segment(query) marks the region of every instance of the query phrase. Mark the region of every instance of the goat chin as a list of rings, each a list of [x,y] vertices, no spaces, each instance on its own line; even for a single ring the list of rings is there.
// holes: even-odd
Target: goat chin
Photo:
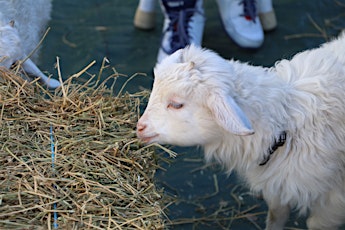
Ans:
[[[144,140],[154,133],[156,142],[169,143],[199,144],[204,148],[206,161],[217,160],[229,173],[234,169],[246,180],[252,191],[262,193],[269,208],[267,219],[267,229],[282,229],[289,216],[290,209],[296,209],[303,213],[310,213],[307,223],[309,229],[326,229],[339,227],[345,220],[345,124],[342,120],[345,116],[345,36],[343,32],[339,37],[317,48],[298,53],[290,60],[280,60],[275,66],[268,68],[253,66],[233,60],[225,60],[214,52],[191,45],[172,54],[155,67],[155,79],[146,110],[138,122],[137,136]],[[272,145],[282,132],[286,133],[286,142],[271,155],[267,156]],[[260,164],[264,159],[269,159],[266,164]]]

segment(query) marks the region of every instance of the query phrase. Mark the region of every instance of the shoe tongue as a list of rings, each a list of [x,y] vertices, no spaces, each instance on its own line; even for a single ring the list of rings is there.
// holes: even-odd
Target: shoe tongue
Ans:
[[[163,1],[163,4],[168,11],[171,10],[176,11],[185,9],[190,8],[194,8],[195,6],[196,0],[183,1],[183,0],[169,0],[167,1]]]

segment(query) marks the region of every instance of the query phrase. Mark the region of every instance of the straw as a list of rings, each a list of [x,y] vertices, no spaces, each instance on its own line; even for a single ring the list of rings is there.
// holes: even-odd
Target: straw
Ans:
[[[86,68],[71,77],[60,87],[54,91],[50,91],[36,81],[28,82],[22,79],[19,74],[0,68],[0,177],[0,229],[49,229],[53,228],[57,229],[160,229],[164,227],[164,215],[161,207],[164,203],[161,191],[157,190],[153,180],[157,167],[156,162],[155,145],[145,146],[138,142],[135,132],[135,125],[139,115],[139,106],[148,95],[147,91],[130,94],[121,89],[121,94],[107,87],[105,82],[94,83],[96,79],[90,79],[81,85],[80,77],[90,76]],[[106,79],[116,81],[120,74],[115,73]]]

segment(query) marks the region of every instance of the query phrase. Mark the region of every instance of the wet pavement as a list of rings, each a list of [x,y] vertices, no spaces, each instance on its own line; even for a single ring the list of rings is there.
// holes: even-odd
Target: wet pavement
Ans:
[[[151,31],[144,31],[134,28],[132,21],[138,1],[106,0],[71,1],[63,0],[54,0],[52,18],[50,25],[50,31],[43,44],[41,51],[41,57],[40,68],[57,78],[57,72],[55,68],[56,57],[59,57],[62,75],[65,80],[71,75],[78,72],[94,60],[97,62],[88,72],[96,75],[105,56],[117,72],[129,76],[138,73],[143,73],[128,84],[127,90],[133,92],[145,88],[150,89],[153,81],[152,68],[155,64],[161,36],[161,31],[163,18],[157,5],[157,14],[156,29]],[[157,171],[157,184],[178,201],[167,208],[167,217],[176,224],[170,227],[174,229],[263,229],[265,225],[266,206],[259,197],[252,197],[234,174],[228,177],[215,166],[206,167],[202,159],[202,154],[195,148],[181,149],[177,147],[178,157],[169,164],[161,163],[166,170]],[[259,50],[245,50],[238,47],[227,36],[222,26],[219,16],[217,6],[214,0],[204,0],[206,23],[203,42],[203,46],[214,50],[226,58],[233,58],[256,65],[272,66],[280,58],[289,58],[294,54],[305,49],[316,47],[345,27],[345,1],[321,0],[273,0],[278,22],[278,26],[275,31],[265,34],[265,42]],[[305,219],[293,214],[288,224],[289,229],[305,229]],[[126,80],[125,76],[122,81]]]

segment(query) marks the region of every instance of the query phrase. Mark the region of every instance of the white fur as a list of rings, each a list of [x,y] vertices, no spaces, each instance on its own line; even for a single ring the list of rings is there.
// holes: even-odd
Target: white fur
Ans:
[[[263,195],[269,207],[266,229],[282,229],[289,215],[290,209],[296,208],[302,213],[310,212],[307,224],[309,229],[337,229],[345,220],[345,33],[338,38],[317,48],[299,53],[290,60],[282,60],[271,68],[250,65],[233,60],[227,61],[211,51],[192,46],[178,51],[156,66],[154,86],[146,110],[137,125],[137,135],[143,141],[148,143],[155,142],[185,146],[198,145],[203,147],[207,161],[214,159],[224,166],[229,173],[234,169],[245,179],[252,190]],[[276,151],[266,165],[259,165],[267,155],[269,148],[282,131],[287,131],[287,142]]]
[[[0,65],[9,68],[17,61],[25,59],[37,46],[41,38],[49,20],[52,5],[51,0],[0,0]],[[35,75],[41,79],[48,87],[55,88],[60,85],[59,81],[52,79],[50,79],[42,73],[34,63],[38,58],[38,54],[36,51],[23,65],[24,70],[31,74]]]

